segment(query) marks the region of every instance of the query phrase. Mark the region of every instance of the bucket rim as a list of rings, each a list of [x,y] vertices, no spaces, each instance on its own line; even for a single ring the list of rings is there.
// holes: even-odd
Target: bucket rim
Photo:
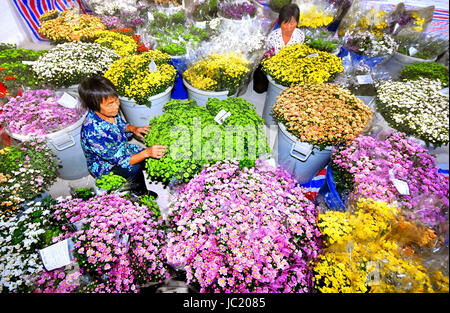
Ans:
[[[266,74],[266,76],[269,82],[270,83],[276,87],[282,90],[284,90],[288,88],[290,88],[276,83],[273,79],[269,74]]]
[[[196,88],[191,85],[183,78],[183,82],[186,86],[188,90],[192,91],[201,95],[208,96],[223,96],[228,95],[229,90],[221,91],[204,91]]]
[[[174,85],[171,85],[164,91],[160,93],[155,95],[148,98],[149,101],[155,100],[161,98],[166,95],[173,89]],[[136,102],[133,98],[129,98],[125,96],[119,96],[119,100],[123,100],[124,101],[136,103]]]

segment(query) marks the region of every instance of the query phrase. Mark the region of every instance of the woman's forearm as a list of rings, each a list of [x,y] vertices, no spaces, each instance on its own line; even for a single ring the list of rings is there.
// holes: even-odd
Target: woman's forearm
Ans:
[[[147,149],[142,150],[142,151],[131,156],[130,161],[130,165],[134,165],[138,163],[139,163],[150,156],[147,154],[149,154]]]

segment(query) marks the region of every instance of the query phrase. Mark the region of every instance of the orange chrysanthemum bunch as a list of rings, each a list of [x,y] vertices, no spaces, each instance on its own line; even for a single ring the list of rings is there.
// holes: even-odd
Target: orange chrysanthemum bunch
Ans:
[[[349,91],[334,84],[324,84],[312,83],[310,84],[302,84],[293,86],[284,90],[273,107],[273,115],[275,120],[283,124],[289,132],[304,142],[317,146],[323,149],[328,146],[334,146],[351,141],[360,133],[365,129],[371,119],[372,112],[368,106]]]
[[[93,42],[97,37],[96,33],[99,31],[105,30],[106,28],[99,18],[91,15],[77,13],[73,10],[68,10],[60,13],[57,11],[46,12],[40,17],[41,25],[39,29],[39,33],[49,39],[54,44],[76,41]]]

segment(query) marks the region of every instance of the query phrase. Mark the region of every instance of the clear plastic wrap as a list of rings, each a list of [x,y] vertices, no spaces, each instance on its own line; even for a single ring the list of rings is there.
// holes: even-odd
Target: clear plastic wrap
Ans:
[[[425,61],[430,61],[435,59],[447,51],[449,47],[449,43],[448,39],[438,37],[433,35],[422,33],[411,33],[409,34],[401,34],[394,36],[394,40],[397,42],[398,46],[397,52],[400,54],[424,60]]]
[[[329,4],[327,0],[293,0],[293,3],[297,4],[300,10],[299,24],[297,25],[300,27],[316,28],[321,27],[325,27],[332,23],[336,16],[338,9],[334,6]]]
[[[255,18],[263,15],[263,8],[259,5],[249,0],[236,0],[234,1],[222,1],[218,3],[218,16],[224,18],[236,20],[240,20],[244,18]]]

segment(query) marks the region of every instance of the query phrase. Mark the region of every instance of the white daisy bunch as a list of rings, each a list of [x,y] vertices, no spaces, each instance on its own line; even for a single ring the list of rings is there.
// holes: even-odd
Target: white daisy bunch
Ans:
[[[445,145],[449,143],[449,96],[438,92],[442,87],[441,81],[437,79],[433,80],[426,78],[422,78],[412,81],[384,81],[376,84],[377,92],[377,109],[384,117],[391,127],[399,131],[405,132],[407,135],[415,137],[435,146]]]
[[[51,218],[52,215],[49,209],[40,203],[29,202],[29,207],[19,218],[15,216],[8,218],[5,216],[0,217],[0,292],[27,292],[31,284],[29,277],[43,270],[43,266],[39,254],[39,250],[49,245],[51,238],[55,231],[55,225]]]
[[[381,37],[376,35],[369,31],[357,31],[351,30],[346,32],[344,39],[345,47],[350,50],[356,53],[366,55],[371,57],[380,56],[384,56],[393,54],[397,49],[398,45],[395,41],[390,35],[386,34],[382,34]]]
[[[72,85],[80,83],[83,79],[92,75],[103,75],[112,63],[120,57],[115,51],[95,43],[71,42],[58,45],[45,54],[40,57],[32,67],[34,71],[37,75],[39,80],[57,87],[68,87]]]
[[[107,15],[111,16],[112,15],[119,14],[122,12],[127,12],[132,13],[137,10],[136,5],[136,0],[87,0],[88,4],[96,14],[103,15]]]

